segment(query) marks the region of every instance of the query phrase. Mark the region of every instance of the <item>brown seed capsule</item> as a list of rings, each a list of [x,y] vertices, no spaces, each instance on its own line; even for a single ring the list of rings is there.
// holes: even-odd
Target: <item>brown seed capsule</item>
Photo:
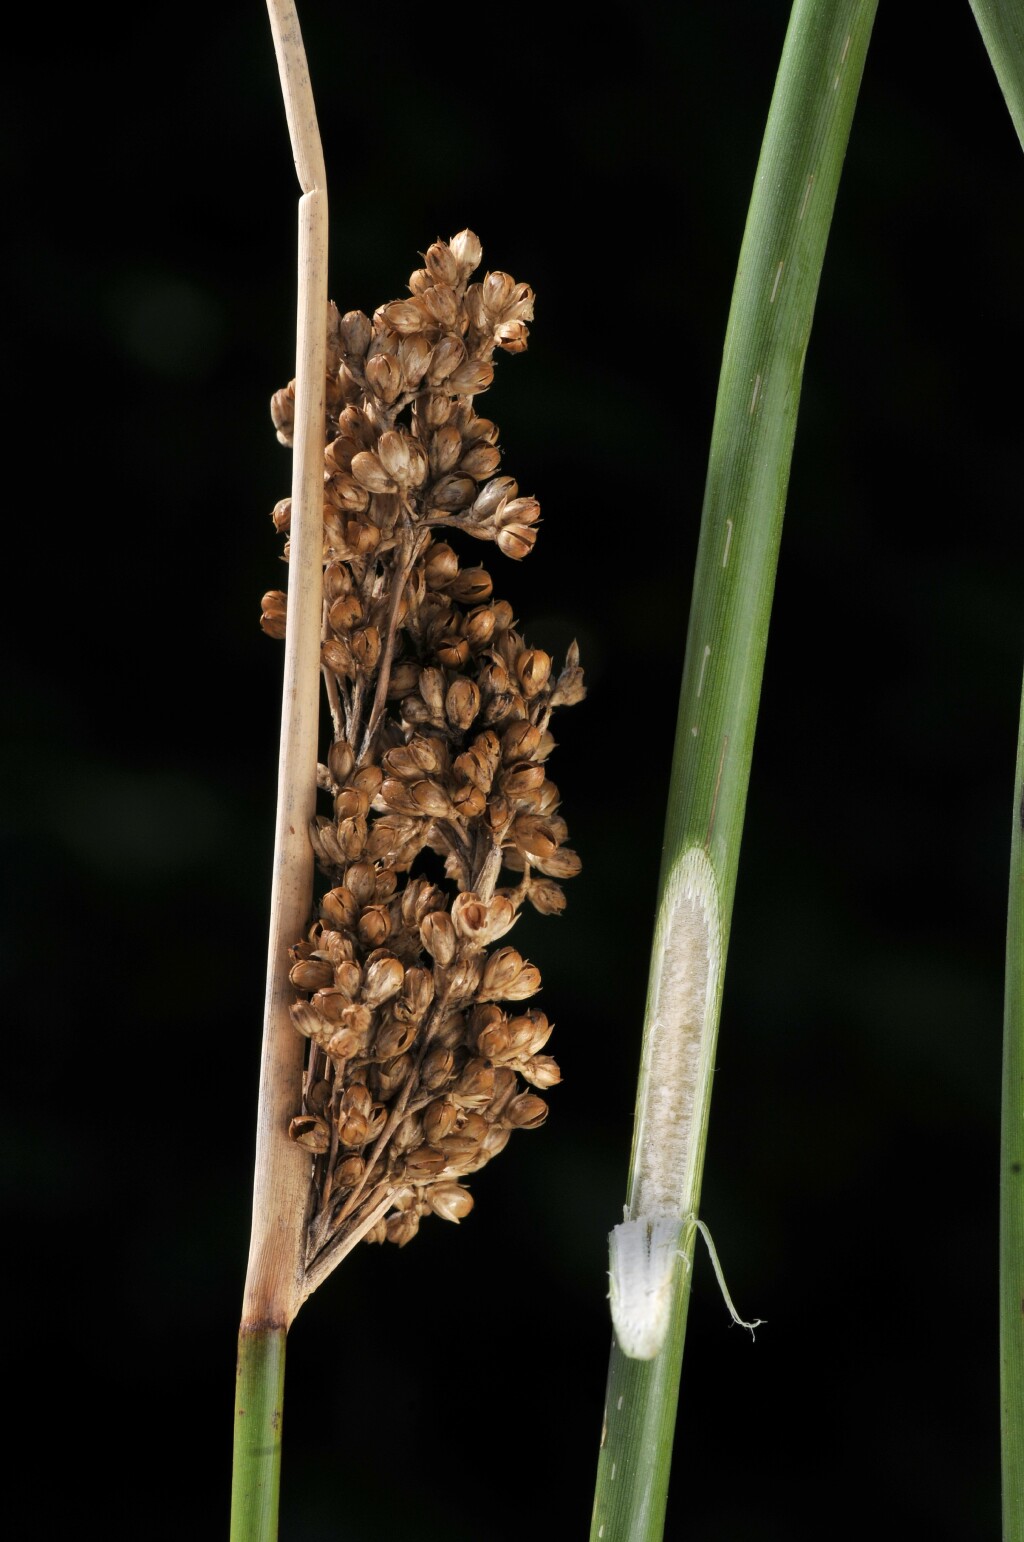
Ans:
[[[480,1000],[520,1000],[535,994],[540,987],[541,981],[539,970],[531,964],[523,960],[520,954],[512,947],[504,947],[489,956],[485,964],[480,989]]]
[[[420,1080],[427,1091],[440,1089],[452,1076],[454,1068],[454,1055],[448,1047],[439,1047],[429,1050],[422,1063],[420,1073]]]
[[[527,762],[518,762],[502,773],[499,782],[500,790],[511,800],[528,798],[538,790],[545,781],[545,771],[543,765],[534,765]]]
[[[511,900],[506,895],[496,895],[488,901],[483,901],[474,892],[466,891],[456,896],[452,903],[451,918],[457,934],[475,946],[485,946],[509,931],[517,919],[517,912]]]
[[[465,821],[478,818],[485,810],[487,805],[486,795],[483,790],[468,782],[455,789],[452,795],[453,807],[460,818]]]
[[[353,660],[358,670],[363,673],[369,673],[376,668],[381,652],[381,640],[379,630],[374,626],[365,626],[353,631],[350,638],[350,646]]]
[[[501,455],[498,447],[481,443],[472,447],[462,458],[459,465],[461,471],[479,482],[491,476],[500,465]]]
[[[499,323],[494,332],[495,343],[508,353],[513,354],[524,352],[528,345],[528,329],[522,321],[515,320]]]
[[[480,565],[462,569],[449,586],[449,592],[458,603],[467,606],[480,604],[488,599],[493,591],[493,582],[489,573]]]
[[[494,372],[492,364],[482,360],[466,360],[447,377],[447,387],[450,392],[461,394],[472,395],[487,389],[493,380]]]
[[[535,1054],[544,1047],[552,1031],[553,1026],[542,1011],[532,1009],[527,1012],[511,1018],[508,1022],[508,1029],[513,1050],[519,1057],[527,1057]]]
[[[304,1037],[318,1040],[323,1036],[326,1025],[310,1003],[303,1001],[299,1001],[292,1004],[289,1008],[289,1013],[293,1024],[297,1031]]]
[[[341,790],[334,798],[334,811],[338,821],[365,816],[369,810],[370,800],[366,795],[356,788],[350,786]]]
[[[365,909],[359,917],[357,930],[361,941],[370,949],[379,947],[387,940],[392,930],[392,921],[388,907],[383,904],[375,904]],[[392,1051],[393,1054],[401,1051]]]
[[[464,676],[458,676],[450,685],[446,696],[445,709],[448,720],[457,728],[463,731],[468,729],[478,714],[481,706],[480,690],[474,682]]]
[[[329,962],[313,959],[303,959],[294,964],[289,974],[290,983],[298,990],[314,991],[334,985],[334,969]]]
[[[448,968],[442,971],[443,979],[438,989],[447,992],[449,1002],[455,1006],[464,1005],[473,999],[479,988],[482,973],[483,959],[481,954],[474,952],[460,958],[456,958]]]
[[[418,684],[419,693],[434,719],[441,722],[443,719],[446,684],[443,670],[431,666],[421,669]]]
[[[409,301],[397,301],[385,306],[383,313],[388,325],[398,334],[411,334],[421,331],[426,321],[425,311],[416,298]]]
[[[287,387],[277,391],[272,395],[270,407],[272,420],[280,443],[291,446],[293,437],[295,398],[295,382],[293,379]]]
[[[459,337],[451,334],[445,336],[437,343],[432,352],[427,372],[428,382],[434,387],[446,381],[449,392],[454,389],[451,382],[456,371],[467,368],[465,345]]]
[[[457,284],[460,276],[459,264],[450,246],[444,242],[435,241],[428,249],[424,256],[425,265],[434,283],[441,283],[453,287]]]
[[[532,1057],[520,1066],[523,1075],[530,1084],[543,1090],[562,1082],[561,1073],[556,1061],[550,1056],[538,1055]]]
[[[524,696],[529,700],[538,695],[545,687],[550,676],[552,661],[549,655],[542,650],[528,649],[521,652],[516,660],[516,671]]]
[[[339,1113],[337,1124],[339,1142],[343,1146],[359,1149],[366,1144],[368,1137],[368,1119],[362,1114],[355,1110],[347,1112],[343,1111]]]
[[[423,946],[435,961],[442,966],[448,966],[454,957],[456,946],[456,933],[450,916],[445,910],[438,910],[428,914],[423,918],[419,930]]]
[[[365,354],[370,342],[372,332],[371,323],[364,313],[358,310],[347,311],[340,319],[339,328],[339,342],[347,357],[360,359]]]
[[[280,534],[285,534],[290,530],[292,505],[290,497],[277,501],[271,515],[275,530]]]
[[[566,906],[566,897],[559,884],[551,880],[532,878],[527,893],[527,897],[531,904],[540,914],[549,915],[561,914]]]
[[[446,1164],[444,1153],[435,1147],[424,1145],[407,1154],[402,1164],[402,1175],[414,1182],[434,1176],[442,1170]]]
[[[398,360],[402,370],[403,380],[406,389],[412,389],[419,385],[428,367],[432,349],[432,342],[422,331],[408,335],[403,335],[399,345]]]
[[[359,599],[354,593],[337,598],[330,607],[328,614],[328,622],[332,629],[339,633],[348,632],[363,619],[363,608]]]
[[[287,601],[287,595],[281,591],[270,591],[263,596],[261,603],[262,612],[260,622],[261,628],[269,635],[279,640],[285,636]]]
[[[467,1062],[452,1091],[452,1098],[459,1105],[466,1107],[483,1107],[489,1102],[494,1090],[494,1066],[488,1061],[477,1057]]]
[[[372,493],[379,494],[397,492],[397,483],[387,470],[377,454],[369,450],[363,450],[353,457],[351,468],[352,475],[358,483]]]
[[[396,1156],[400,1156],[419,1147],[425,1141],[420,1115],[412,1114],[404,1117],[390,1139],[389,1148]]]
[[[422,1124],[425,1137],[432,1145],[439,1146],[441,1141],[451,1132],[455,1125],[457,1114],[456,1106],[448,1099],[437,1099],[424,1109],[422,1117]]]
[[[289,1135],[296,1143],[317,1154],[325,1153],[330,1148],[330,1132],[327,1123],[319,1117],[310,1115],[302,1115],[291,1119],[289,1126]]]
[[[389,954],[383,954],[366,967],[363,991],[363,1002],[370,1007],[377,1007],[395,995],[401,990],[404,977],[404,967],[397,958]]]
[[[431,508],[450,512],[462,509],[472,501],[475,490],[475,483],[468,476],[450,473],[437,480],[429,494],[429,501]]]
[[[335,1172],[334,1182],[336,1187],[345,1190],[353,1188],[363,1177],[366,1165],[364,1159],[355,1155],[350,1155],[339,1162]]]
[[[505,1112],[504,1118],[513,1128],[528,1129],[537,1128],[546,1121],[549,1106],[542,1099],[531,1093],[524,1093],[511,1100]]]
[[[417,1036],[418,1028],[415,1023],[392,1020],[383,1024],[378,1030],[374,1043],[374,1051],[381,1059],[388,1060],[404,1053],[411,1047]]]
[[[504,555],[516,561],[524,560],[529,554],[536,542],[537,534],[535,528],[519,523],[512,523],[502,528],[496,538],[496,543]]]
[[[426,1191],[426,1196],[434,1213],[443,1219],[457,1224],[469,1214],[473,1207],[473,1198],[468,1190],[453,1182],[432,1184]]]
[[[464,280],[474,271],[481,261],[482,253],[481,243],[475,233],[467,228],[452,237],[449,244],[452,253],[458,265],[460,278]]]
[[[350,678],[354,671],[354,661],[349,641],[339,638],[328,638],[321,643],[321,664],[340,679]]]
[[[582,866],[581,860],[576,852],[566,847],[560,847],[545,858],[538,858],[536,864],[545,875],[555,878],[564,879],[578,875]]]

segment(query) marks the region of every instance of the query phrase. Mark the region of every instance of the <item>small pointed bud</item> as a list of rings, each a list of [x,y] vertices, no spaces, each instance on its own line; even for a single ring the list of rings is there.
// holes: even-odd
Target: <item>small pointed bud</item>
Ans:
[[[373,626],[365,626],[352,632],[350,640],[351,655],[357,669],[365,674],[371,673],[376,667],[379,661],[381,652],[381,639],[378,629]]]
[[[362,1179],[366,1169],[366,1164],[363,1158],[356,1155],[350,1155],[339,1162],[336,1168],[334,1181],[335,1187],[344,1190],[352,1189]]]
[[[433,718],[438,721],[442,721],[444,710],[444,701],[446,690],[444,671],[431,666],[421,669],[418,685],[419,692],[424,702],[429,709]]]
[[[429,1050],[422,1063],[420,1074],[420,1080],[427,1091],[438,1090],[448,1082],[454,1071],[454,1057],[450,1048],[440,1047]]]
[[[435,284],[441,283],[453,287],[459,280],[459,264],[450,246],[439,240],[431,244],[424,256],[425,265]]]
[[[419,400],[424,403],[422,409],[424,423],[428,429],[436,429],[447,423],[451,416],[454,405],[450,397],[441,392],[434,392]]]
[[[289,1008],[289,1013],[294,1027],[304,1037],[317,1040],[322,1036],[325,1025],[321,1018],[310,1003],[303,1001],[299,1001],[292,1004]]]
[[[481,285],[483,305],[486,311],[496,319],[501,316],[505,308],[511,301],[516,287],[514,279],[508,273],[498,272],[487,273]]]

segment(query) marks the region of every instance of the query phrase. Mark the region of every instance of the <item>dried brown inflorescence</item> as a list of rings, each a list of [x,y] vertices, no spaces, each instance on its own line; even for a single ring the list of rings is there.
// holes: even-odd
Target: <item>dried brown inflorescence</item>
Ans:
[[[474,1203],[463,1181],[505,1146],[513,1130],[538,1127],[548,1114],[541,1092],[561,1079],[545,1049],[551,1027],[544,1013],[524,1005],[540,989],[540,972],[505,941],[526,901],[546,915],[564,909],[561,881],[580,870],[546,765],[554,743],[548,726],[553,710],[585,695],[575,644],[560,672],[515,630],[511,606],[493,597],[491,577],[482,566],[464,566],[441,532],[458,531],[522,560],[535,542],[540,505],[499,472],[498,428],[473,407],[493,378],[493,351],[522,352],[533,313],[533,291],[500,271],[469,283],[482,257],[479,240],[467,230],[431,246],[409,282],[410,298],[381,306],[373,317],[329,308],[322,660],[334,740],[317,776],[334,809],[316,818],[311,838],[329,885],[307,937],[293,948],[294,1023],[310,1044],[302,1103],[289,1132],[312,1153],[313,1186],[306,1261],[343,1239],[389,1197],[392,1210],[367,1233],[369,1240],[407,1243],[430,1212],[457,1223]],[[295,382],[271,399],[278,438],[290,444]],[[272,637],[284,635],[284,595],[264,596],[262,626]],[[286,534],[291,510],[286,499],[272,511],[276,527]]]

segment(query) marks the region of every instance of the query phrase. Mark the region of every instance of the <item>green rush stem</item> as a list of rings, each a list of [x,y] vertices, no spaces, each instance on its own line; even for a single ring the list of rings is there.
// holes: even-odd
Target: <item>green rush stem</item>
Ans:
[[[286,1341],[285,1328],[262,1326],[239,1333],[233,1451],[233,1473],[230,1542],[277,1542]]]
[[[707,860],[717,895],[717,966],[709,976],[700,1064],[711,1067],[778,552],[805,356],[837,189],[876,8],[876,0],[796,0],[786,37],[748,215],[726,337],[709,461],[669,796],[646,1021],[637,1130],[652,1116],[642,1090],[651,1085],[652,1003],[659,998],[671,896],[679,896],[679,876]],[[613,1339],[591,1535],[592,1542],[657,1542],[663,1533],[695,1235],[686,1225],[679,1240],[666,1338],[654,1360],[629,1360]],[[679,1221],[698,1212],[708,1117],[710,1070],[695,1092],[684,1172],[679,1179]],[[643,1145],[635,1140],[629,1187],[629,1216],[645,1183]]]

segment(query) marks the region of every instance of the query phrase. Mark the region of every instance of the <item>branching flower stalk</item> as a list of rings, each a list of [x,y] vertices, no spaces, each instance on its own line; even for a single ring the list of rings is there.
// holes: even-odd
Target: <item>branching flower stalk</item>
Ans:
[[[309,1044],[301,1101],[290,1123],[290,1137],[310,1154],[312,1178],[305,1249],[306,1293],[317,1286],[356,1237],[406,1244],[430,1213],[458,1223],[474,1203],[464,1180],[504,1147],[513,1131],[540,1126],[548,1111],[540,1093],[560,1080],[557,1063],[543,1052],[552,1027],[543,1012],[522,1006],[540,987],[539,970],[504,941],[527,902],[545,915],[564,909],[562,881],[580,870],[548,771],[553,710],[583,697],[582,674],[574,645],[560,673],[547,653],[526,644],[484,566],[461,564],[448,532],[496,545],[508,557],[524,559],[536,541],[539,504],[499,470],[498,428],[473,406],[494,376],[493,354],[523,352],[534,307],[531,288],[498,271],[471,282],[483,253],[469,230],[429,247],[403,298],[366,314],[328,309],[322,665],[333,735],[317,781],[332,806],[310,828],[317,862],[329,881],[309,931],[292,949],[293,1023]],[[272,408],[279,439],[291,443],[295,383],[274,394]],[[262,625],[274,636],[285,634],[285,595],[264,595]],[[278,530],[289,531],[292,501],[284,498],[273,511]]]

